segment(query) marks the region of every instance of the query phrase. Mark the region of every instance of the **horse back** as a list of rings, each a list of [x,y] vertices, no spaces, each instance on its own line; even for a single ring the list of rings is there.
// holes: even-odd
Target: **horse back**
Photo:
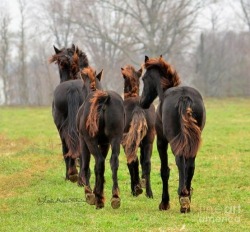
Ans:
[[[168,141],[171,141],[180,131],[180,126],[179,103],[184,100],[182,99],[190,101],[190,105],[192,112],[192,116],[196,121],[198,126],[201,130],[205,127],[206,114],[204,105],[202,97],[200,93],[194,88],[185,86],[179,87],[174,87],[167,90],[164,95],[164,99],[160,110],[161,120],[162,120],[163,132]]]

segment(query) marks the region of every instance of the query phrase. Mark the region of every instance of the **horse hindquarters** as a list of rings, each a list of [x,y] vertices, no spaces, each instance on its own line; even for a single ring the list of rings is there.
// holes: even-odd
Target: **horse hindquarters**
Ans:
[[[114,95],[108,91],[103,91],[97,90],[89,95],[85,102],[83,115],[79,118],[81,129],[80,127],[80,132],[86,144],[89,151],[95,157],[95,176],[96,178],[94,190],[96,209],[104,207],[104,182],[105,160],[110,143],[112,148],[112,153],[110,161],[112,171],[113,183],[112,197],[111,204],[113,208],[117,208],[120,206],[119,189],[118,190],[117,172],[119,164],[118,156],[120,151],[120,145],[124,127],[124,111],[122,99],[118,94]],[[119,96],[119,100],[116,100],[116,95]]]
[[[179,172],[179,185],[178,192],[180,200],[181,208],[181,212],[190,212],[191,186],[191,182],[194,174],[195,164],[195,158],[197,154],[201,141],[201,131],[204,126],[205,121],[204,116],[205,115],[203,102],[199,94],[193,89],[191,89],[191,94],[188,90],[190,89],[185,89],[185,95],[183,94],[173,101],[174,98],[168,97],[164,100],[169,103],[164,104],[163,111],[168,115],[169,119],[164,128],[170,142],[171,147],[176,160]],[[179,118],[174,124],[174,119]],[[167,120],[166,116],[164,120]]]
[[[65,162],[66,166],[66,179],[73,182],[77,181],[77,171],[75,161],[75,157],[78,156],[79,148],[79,143],[78,134],[76,128],[76,115],[79,107],[83,100],[82,94],[80,90],[82,89],[82,82],[74,80],[76,81],[69,81],[59,84],[56,88],[54,92],[54,97],[52,107],[52,113],[54,120],[56,126],[62,142],[62,149]]]

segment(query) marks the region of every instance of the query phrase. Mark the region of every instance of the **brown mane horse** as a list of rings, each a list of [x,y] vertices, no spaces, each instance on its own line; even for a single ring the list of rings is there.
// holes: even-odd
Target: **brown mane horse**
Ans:
[[[124,127],[124,112],[123,101],[120,95],[115,92],[111,91],[96,90],[96,83],[93,77],[93,73],[91,70],[87,70],[87,76],[94,91],[89,93],[84,103],[79,110],[77,118],[77,125],[80,136],[81,155],[80,160],[81,169],[79,177],[79,182],[85,186],[86,201],[90,204],[95,204],[97,209],[104,207],[104,182],[105,160],[109,150],[110,144],[112,152],[110,162],[112,173],[113,183],[111,205],[114,208],[119,208],[120,206],[119,190],[118,183],[117,174],[119,163],[120,144],[122,139]],[[90,154],[93,154],[95,161],[95,185],[93,193],[89,181],[89,170]]]
[[[151,162],[151,158],[154,138],[155,136],[155,129],[154,125],[155,119],[155,109],[152,104],[149,109],[143,110],[139,103],[140,99],[139,94],[139,87],[140,83],[139,79],[142,74],[142,69],[136,71],[132,65],[128,65],[120,69],[122,73],[124,80],[124,105],[126,117],[125,124],[124,133],[124,137],[122,142],[127,159],[127,164],[129,169],[131,180],[131,191],[134,196],[137,196],[142,193],[142,185],[146,187],[146,197],[153,198],[150,180]],[[142,169],[142,178],[140,184],[139,171],[139,163],[137,155],[137,151],[140,146],[140,161]]]
[[[52,107],[52,113],[55,124],[59,133],[62,144],[63,157],[65,161],[66,167],[66,178],[64,179],[74,182],[78,179],[77,171],[75,162],[75,158],[79,156],[79,139],[78,134],[76,128],[76,115],[80,106],[81,106],[89,91],[88,90],[80,78],[80,70],[84,67],[88,67],[88,60],[86,54],[76,47],[73,44],[71,48],[65,48],[60,50],[54,46],[55,53],[49,60],[50,63],[54,63],[58,64],[58,66],[60,77],[60,84],[55,88],[54,93]]]
[[[162,200],[159,206],[159,210],[166,210],[170,208],[169,201],[168,182],[170,170],[168,166],[168,156],[167,151],[168,145],[169,143],[174,154],[179,173],[179,185],[178,192],[180,204],[181,205],[180,212],[185,213],[190,211],[191,193],[192,192],[191,183],[194,174],[195,166],[195,160],[201,140],[201,133],[205,125],[206,115],[202,97],[198,91],[191,87],[183,86],[179,86],[180,82],[179,76],[172,66],[165,61],[162,57],[150,59],[146,55],[145,60],[145,65],[146,71],[143,77],[144,87],[140,103],[143,108],[148,108],[153,101],[158,95],[160,99],[160,103],[157,110],[156,123],[157,143],[157,147],[161,161],[161,176],[163,185]]]

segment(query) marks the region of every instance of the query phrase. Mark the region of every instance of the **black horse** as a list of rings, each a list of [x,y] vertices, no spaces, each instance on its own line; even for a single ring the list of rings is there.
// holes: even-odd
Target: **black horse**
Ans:
[[[80,78],[79,72],[81,68],[88,66],[88,60],[86,54],[73,45],[71,48],[65,48],[60,50],[54,47],[55,53],[50,59],[50,63],[54,62],[58,64],[59,71],[60,77],[60,84],[55,88],[54,93],[52,107],[52,113],[54,120],[56,126],[60,136],[62,144],[62,149],[65,162],[66,166],[66,180],[71,180],[69,181],[75,182],[78,176],[75,162],[75,158],[79,155],[79,141],[78,134],[76,130],[76,115],[80,106],[83,102],[84,98],[84,91],[82,90],[84,86],[83,82]]]
[[[196,89],[185,86],[179,86],[180,82],[180,79],[176,71],[162,57],[150,59],[146,55],[144,64],[146,71],[143,77],[144,87],[140,103],[143,108],[148,108],[150,105],[158,95],[160,99],[160,103],[157,110],[156,117],[157,146],[161,161],[161,176],[163,185],[162,200],[159,206],[159,210],[166,210],[170,208],[169,201],[168,182],[170,171],[168,164],[168,155],[167,153],[168,143],[170,143],[171,148],[176,160],[179,172],[179,185],[178,192],[180,204],[181,205],[180,212],[185,213],[190,211],[191,193],[192,192],[191,183],[194,174],[195,166],[195,160],[201,141],[201,133],[205,124],[206,115],[202,97]]]
[[[81,107],[78,113],[77,120],[77,126],[79,131],[80,137],[81,156],[80,161],[81,166],[80,173],[80,178],[82,183],[85,187],[85,191],[86,201],[90,204],[95,204],[97,209],[104,207],[104,181],[105,161],[110,145],[111,145],[112,152],[110,162],[112,173],[113,183],[111,205],[114,208],[119,208],[120,206],[119,190],[118,183],[117,174],[119,163],[120,144],[122,139],[124,127],[124,119],[125,115],[123,101],[120,95],[112,91],[105,91],[97,89],[97,90],[90,93]],[[95,161],[95,185],[93,193],[89,181],[89,170],[90,154],[93,154]],[[96,89],[96,82],[93,75],[91,79],[91,73],[90,71],[88,77],[92,80],[90,81],[92,89]]]
[[[142,109],[139,103],[140,98],[139,95],[139,87],[140,83],[139,79],[142,74],[142,68],[136,71],[133,66],[128,65],[120,69],[122,73],[124,80],[124,105],[126,117],[125,123],[125,127],[124,131],[125,135],[122,142],[127,159],[127,164],[129,169],[131,180],[131,190],[133,195],[137,196],[142,193],[142,187],[146,187],[146,196],[150,198],[154,198],[153,197],[150,180],[151,164],[151,158],[153,145],[155,134],[155,109],[153,104],[146,110]],[[139,163],[137,155],[137,151],[140,146],[140,160],[142,171],[141,182],[139,176]]]

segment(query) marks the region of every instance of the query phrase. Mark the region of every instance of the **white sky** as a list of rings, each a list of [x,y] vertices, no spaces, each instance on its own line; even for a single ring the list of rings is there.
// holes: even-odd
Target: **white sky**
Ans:
[[[239,4],[239,0],[217,0],[217,4],[211,4],[203,9],[200,15],[199,14],[198,23],[200,28],[201,26],[201,30],[204,29],[208,29],[208,30],[212,28],[211,19],[211,15],[214,14],[220,14],[218,21],[218,25],[217,25],[219,30],[223,30],[226,29],[240,31],[238,30],[242,30],[245,28],[239,28],[239,23],[240,19],[236,15],[234,10],[240,11]],[[1,11],[1,13],[3,8],[9,9],[10,14],[12,19],[11,24],[12,31],[18,28],[18,24],[20,19],[20,14],[18,8],[18,0],[1,0],[0,5]],[[34,1],[28,0],[30,1],[25,0],[29,3],[27,4],[34,3]],[[206,3],[210,1],[208,0],[204,0],[202,1]]]

